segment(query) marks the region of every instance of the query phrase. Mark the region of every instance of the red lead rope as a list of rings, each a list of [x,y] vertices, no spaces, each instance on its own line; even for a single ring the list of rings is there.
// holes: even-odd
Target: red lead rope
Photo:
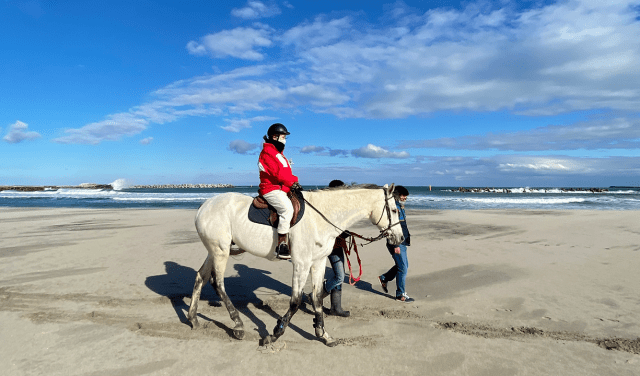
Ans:
[[[353,286],[356,282],[360,281],[362,274],[362,266],[358,251],[357,246],[355,239],[355,235],[351,232],[350,237],[349,246],[345,243],[343,248],[346,255],[346,260],[348,265],[349,271],[349,283]],[[357,278],[353,278],[353,275],[351,265],[349,258],[352,249],[356,254],[359,267],[359,275]]]

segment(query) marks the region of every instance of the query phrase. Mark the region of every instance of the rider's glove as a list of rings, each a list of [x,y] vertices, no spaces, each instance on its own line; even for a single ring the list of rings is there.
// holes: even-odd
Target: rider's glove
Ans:
[[[295,191],[299,191],[303,190],[303,189],[299,183],[297,182],[296,182],[291,186],[291,190]]]

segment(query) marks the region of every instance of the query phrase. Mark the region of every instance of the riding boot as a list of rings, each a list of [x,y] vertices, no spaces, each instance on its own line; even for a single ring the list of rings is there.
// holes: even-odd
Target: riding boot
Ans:
[[[291,256],[288,244],[288,238],[287,234],[278,234],[278,244],[276,247],[276,254],[279,259],[287,260],[291,258]]]
[[[331,305],[330,314],[336,316],[347,317],[351,316],[349,311],[344,311],[341,306],[341,290],[335,289],[334,288],[331,292]]]

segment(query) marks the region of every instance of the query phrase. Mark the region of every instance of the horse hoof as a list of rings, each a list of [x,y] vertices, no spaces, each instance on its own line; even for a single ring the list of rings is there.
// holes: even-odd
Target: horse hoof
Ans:
[[[330,336],[329,336],[327,332],[326,331],[320,336],[319,337],[324,341],[325,345],[329,347],[333,347],[337,345],[338,343],[337,341]]]
[[[191,329],[194,330],[198,329],[200,326],[199,322],[198,322],[197,318],[193,320],[189,320],[189,321],[191,325]]]
[[[326,340],[325,345],[329,347],[334,347],[338,345],[338,342],[332,339],[331,341],[327,341]]]
[[[267,337],[262,338],[260,342],[260,346],[265,346],[274,342],[278,339],[277,338],[270,335],[265,336]]]
[[[233,332],[234,337],[239,340],[242,340],[244,337],[245,333],[243,329],[234,329]]]

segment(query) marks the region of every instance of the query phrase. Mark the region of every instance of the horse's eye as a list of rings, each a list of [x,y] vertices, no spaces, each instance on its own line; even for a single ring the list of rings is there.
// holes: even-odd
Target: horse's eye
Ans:
[[[398,210],[396,209],[392,209],[392,213],[394,213],[394,214],[398,212]]]

